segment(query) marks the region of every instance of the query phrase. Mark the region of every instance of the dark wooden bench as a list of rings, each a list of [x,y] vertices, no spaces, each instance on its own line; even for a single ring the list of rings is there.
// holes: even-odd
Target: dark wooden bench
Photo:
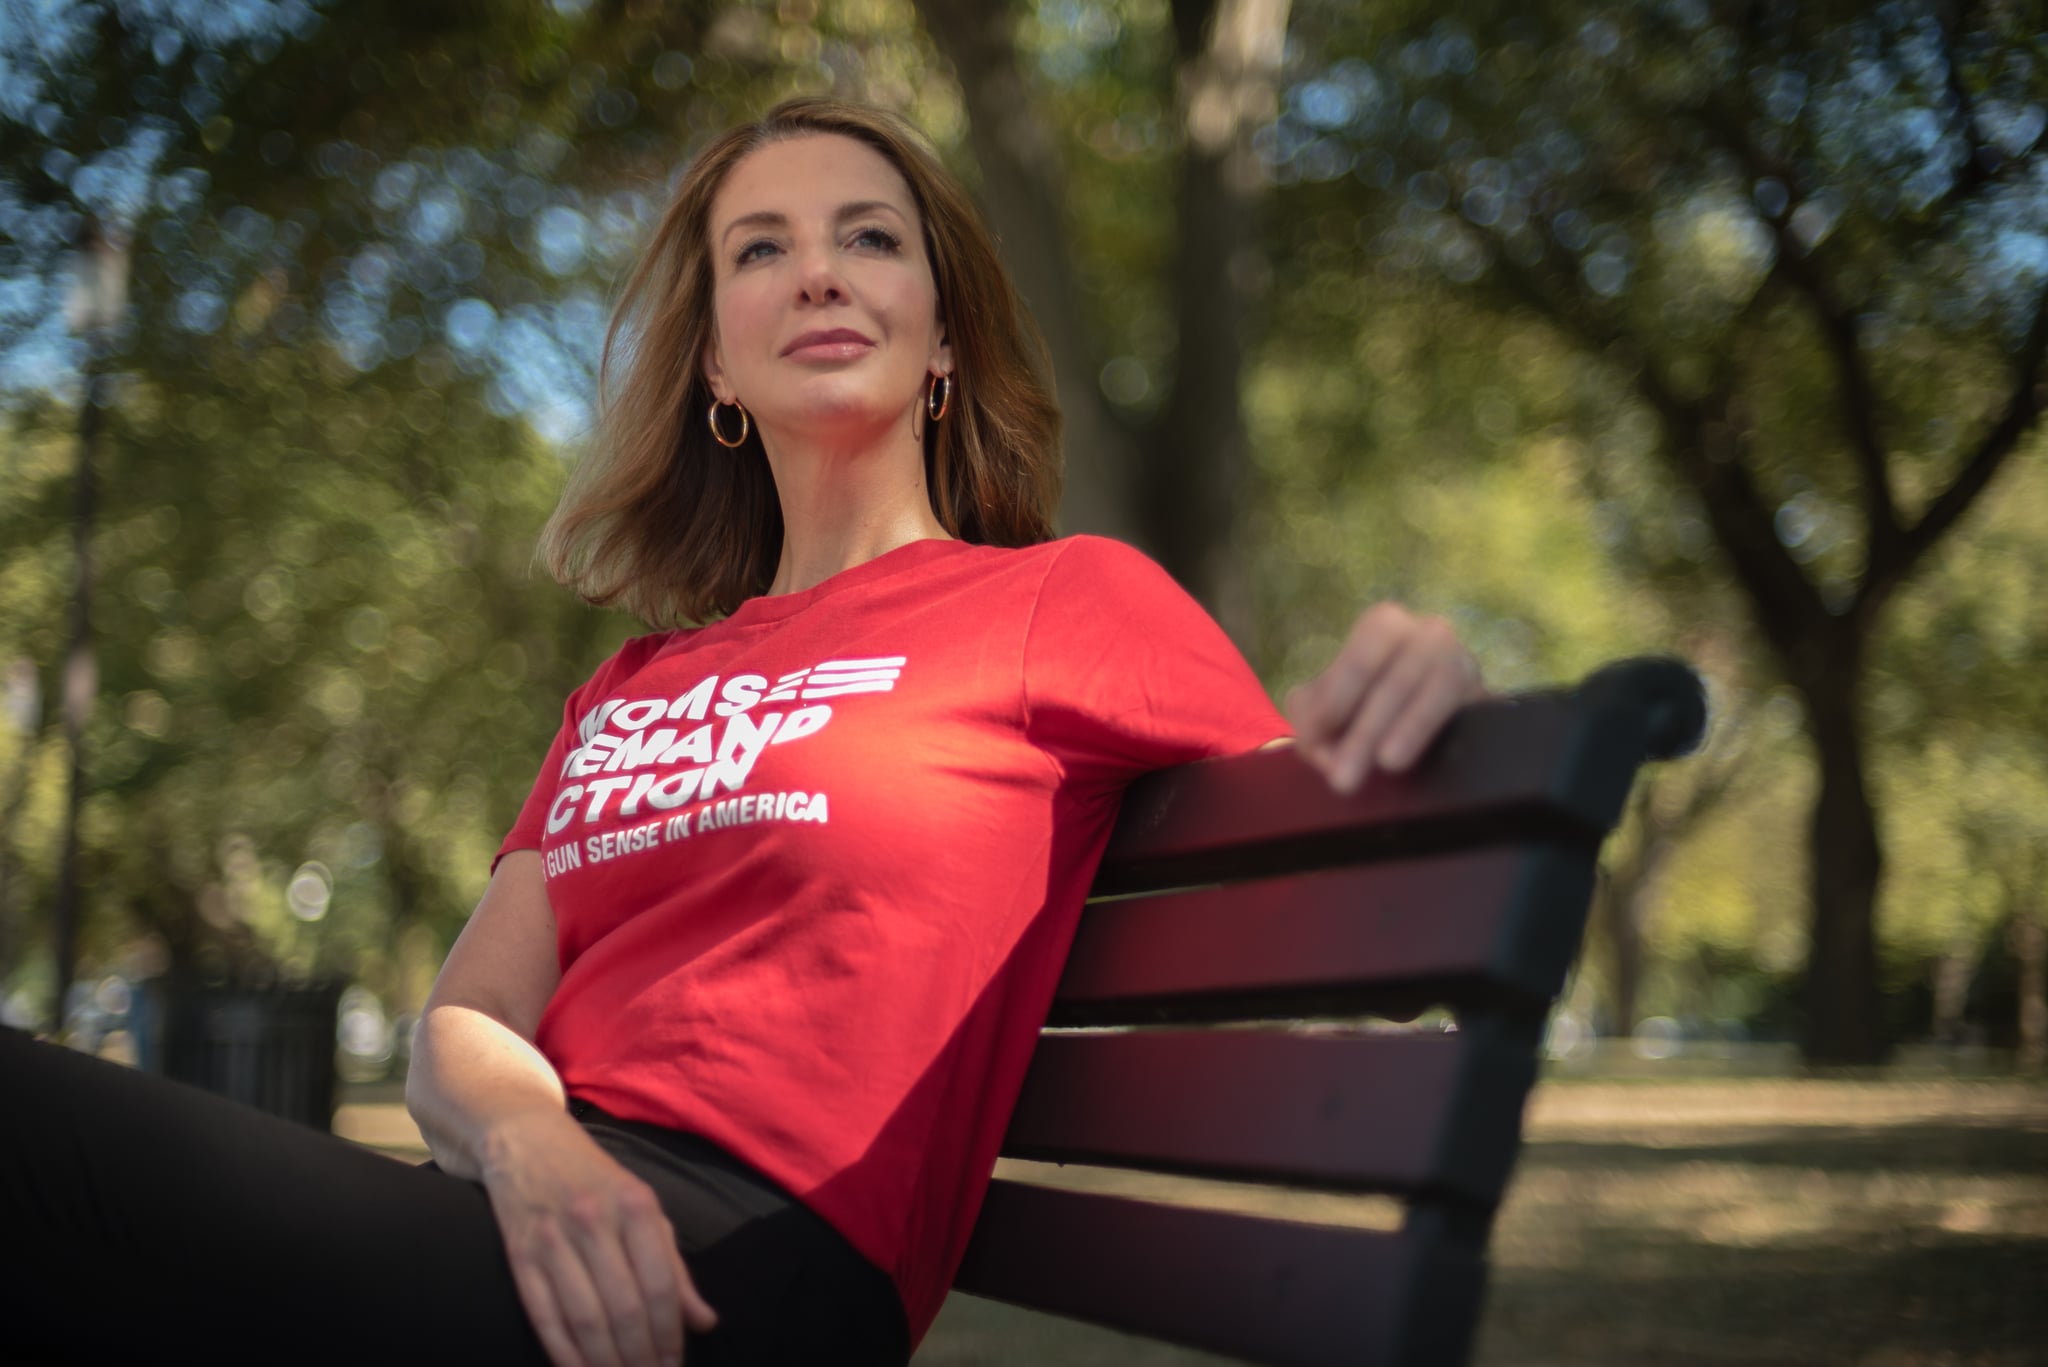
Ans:
[[[1705,704],[1697,677],[1679,661],[1632,660],[1600,670],[1577,688],[1496,699],[1464,709],[1412,774],[1374,777],[1355,797],[1338,798],[1302,760],[1283,749],[1151,775],[1130,791],[1006,1137],[1006,1156],[1399,1197],[1405,1208],[1393,1230],[1306,1223],[998,1178],[991,1188],[956,1286],[961,1290],[1255,1361],[1378,1367],[1465,1362],[1485,1286],[1485,1244],[1516,1155],[1546,1019],[1578,949],[1602,840],[1617,821],[1640,763],[1690,752],[1705,730]],[[1441,1006],[1455,1028],[1306,1030],[1277,1021],[1403,1019]]]

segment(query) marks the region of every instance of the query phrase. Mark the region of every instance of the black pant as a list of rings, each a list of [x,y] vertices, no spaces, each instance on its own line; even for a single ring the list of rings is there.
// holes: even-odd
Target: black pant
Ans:
[[[0,1028],[0,1357],[9,1363],[113,1362],[546,1364],[546,1354],[523,1311],[484,1187],[425,1165],[415,1167],[211,1095]],[[578,1101],[570,1108],[595,1141],[657,1192],[696,1286],[721,1317],[718,1328],[687,1343],[689,1367],[748,1363],[903,1364],[908,1356],[905,1316],[891,1280],[799,1201],[724,1151],[696,1136],[621,1120]]]

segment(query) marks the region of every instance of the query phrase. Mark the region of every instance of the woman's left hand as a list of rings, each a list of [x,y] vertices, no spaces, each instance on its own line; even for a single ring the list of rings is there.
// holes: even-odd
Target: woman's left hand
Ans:
[[[1362,613],[1333,662],[1316,678],[1290,691],[1284,709],[1296,733],[1297,750],[1341,793],[1355,792],[1374,768],[1403,771],[1419,757],[1456,709],[1486,696],[1477,662],[1443,618],[1416,616],[1394,603],[1382,602]]]

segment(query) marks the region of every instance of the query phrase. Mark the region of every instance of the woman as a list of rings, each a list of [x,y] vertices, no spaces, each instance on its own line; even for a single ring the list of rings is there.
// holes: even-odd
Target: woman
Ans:
[[[1413,760],[1451,711],[1478,694],[1477,668],[1445,628],[1385,605],[1364,615],[1331,669],[1290,699],[1291,729],[1217,627],[1148,559],[1101,538],[1050,539],[1058,415],[1033,374],[1028,325],[964,194],[902,124],[873,110],[799,99],[716,141],[689,169],[625,295],[605,357],[630,321],[635,343],[593,450],[543,539],[555,573],[587,596],[661,622],[709,623],[631,640],[567,701],[563,727],[422,1014],[406,1095],[436,1163],[412,1170],[154,1081],[9,1038],[7,1067],[44,1110],[89,1117],[52,1146],[95,1145],[50,1234],[18,1239],[47,1265],[52,1236],[119,1258],[155,1257],[167,1237],[200,1240],[198,1264],[258,1282],[211,1344],[268,1344],[294,1319],[324,1317],[314,1351],[587,1364],[677,1362],[759,1362],[903,1362],[936,1313],[961,1254],[1084,894],[1129,778],[1151,768],[1293,740],[1339,789]],[[338,1303],[330,1276],[359,1296],[370,1257],[398,1264],[378,1309]],[[156,1173],[98,1134],[116,1113],[144,1126]],[[214,1297],[200,1323],[169,1293],[148,1310],[204,1334],[229,1303]]]

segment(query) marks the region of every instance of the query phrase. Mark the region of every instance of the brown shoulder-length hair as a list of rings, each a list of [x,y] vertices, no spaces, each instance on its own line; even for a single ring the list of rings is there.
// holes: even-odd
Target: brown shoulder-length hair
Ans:
[[[783,101],[760,120],[721,134],[688,167],[624,290],[607,333],[599,371],[599,416],[591,445],[540,537],[540,555],[554,577],[594,604],[621,607],[650,623],[664,626],[715,619],[768,588],[780,555],[784,527],[772,476],[756,432],[735,449],[715,443],[705,417],[714,399],[700,365],[713,336],[713,273],[708,218],[713,198],[733,166],[771,141],[836,133],[873,147],[905,177],[917,209],[954,367],[951,412],[923,427],[927,485],[935,516],[951,535],[972,542],[1015,547],[1048,540],[1059,492],[1059,412],[1039,375],[1049,373],[1043,345],[966,193],[907,123],[884,111],[815,96]]]

